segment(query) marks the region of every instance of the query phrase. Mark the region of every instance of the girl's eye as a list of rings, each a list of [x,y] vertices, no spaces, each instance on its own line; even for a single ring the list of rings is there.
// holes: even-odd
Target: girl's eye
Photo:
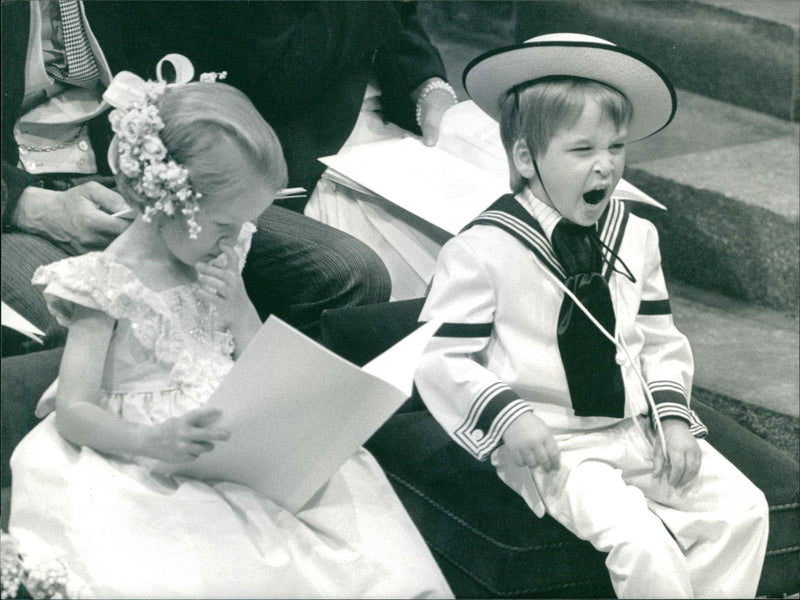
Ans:
[[[623,143],[618,143],[610,146],[611,151],[617,151],[617,152],[621,151],[625,149],[625,144]]]
[[[582,153],[587,153],[589,152],[593,149],[589,147],[575,147],[577,148],[573,148],[573,152]]]

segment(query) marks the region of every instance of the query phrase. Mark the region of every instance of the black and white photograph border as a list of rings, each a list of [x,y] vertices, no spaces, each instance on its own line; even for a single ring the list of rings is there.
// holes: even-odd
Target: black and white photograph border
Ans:
[[[465,66],[482,53],[551,32],[578,32],[603,38],[647,56],[662,68],[677,89],[677,111],[670,125],[655,136],[628,146],[625,178],[667,208],[638,205],[632,211],[656,224],[675,325],[691,342],[695,368],[692,400],[710,431],[708,440],[763,490],[770,504],[770,535],[758,598],[800,598],[800,269],[800,2],[785,0],[417,0],[417,17],[444,62],[448,81],[459,102],[469,100],[461,79]],[[547,517],[541,521],[498,479],[490,464],[478,465],[439,429],[416,394],[364,445],[376,458],[431,551],[457,598],[613,597],[601,554]],[[422,305],[418,299],[401,300],[331,312],[323,321],[322,343],[349,360],[362,364],[413,330]],[[50,382],[31,378],[20,357],[3,356],[2,398],[27,396],[33,405]],[[18,428],[30,429],[36,422],[28,406],[8,405],[2,401],[3,438],[19,440]],[[13,447],[3,442],[0,522],[7,532],[11,492],[8,463]],[[421,440],[414,461],[396,448],[410,439]],[[42,371],[55,373],[59,356],[52,353]]]

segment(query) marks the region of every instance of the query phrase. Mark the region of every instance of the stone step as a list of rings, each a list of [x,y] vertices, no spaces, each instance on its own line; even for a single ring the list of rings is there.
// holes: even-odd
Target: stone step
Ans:
[[[672,123],[659,134],[629,147],[626,178],[668,207],[668,212],[645,211],[660,231],[665,273],[704,289],[716,291],[743,301],[797,314],[800,291],[800,233],[798,226],[800,183],[798,168],[800,161],[799,125],[678,89],[678,111]]]
[[[678,282],[668,280],[675,324],[691,342],[695,363],[694,387],[786,415],[797,417],[800,413],[800,393],[798,377],[800,370],[800,337],[797,317],[785,313],[743,303]]]
[[[576,31],[608,39],[619,45],[634,49],[651,58],[669,75],[676,87],[787,120],[799,120],[800,104],[798,91],[800,11],[796,0],[771,0],[756,2],[702,0],[561,0],[557,2],[517,2],[517,40],[523,40],[544,33],[559,31]]]

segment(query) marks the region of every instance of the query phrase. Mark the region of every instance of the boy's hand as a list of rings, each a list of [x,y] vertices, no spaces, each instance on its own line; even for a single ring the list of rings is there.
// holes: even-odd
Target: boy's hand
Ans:
[[[664,453],[661,448],[660,441],[656,442],[654,461],[654,475],[659,478],[665,475],[670,486],[678,488],[687,485],[697,476],[701,463],[701,451],[699,445],[690,432],[688,423],[681,419],[673,418],[668,418],[661,421],[667,448],[666,452],[668,460],[665,461]]]
[[[239,259],[234,249],[226,245],[222,245],[222,254],[207,263],[197,263],[198,280],[201,285],[200,290],[201,297],[216,308],[222,325],[230,327],[249,310],[252,305],[247,295],[239,269]]]
[[[548,426],[539,418],[531,412],[525,412],[514,420],[503,434],[503,439],[513,461],[519,466],[527,466],[532,469],[540,466],[546,471],[558,470],[560,463],[560,450]]]
[[[218,409],[202,407],[193,410],[179,417],[172,418],[151,428],[149,437],[146,442],[146,455],[170,463],[184,463],[193,461],[202,454],[214,450],[214,441],[224,441],[230,439],[230,433],[222,429],[211,427],[214,423],[218,422],[223,413]]]

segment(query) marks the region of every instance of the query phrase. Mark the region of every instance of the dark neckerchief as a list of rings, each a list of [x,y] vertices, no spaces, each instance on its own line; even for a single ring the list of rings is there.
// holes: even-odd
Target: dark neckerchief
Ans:
[[[613,269],[616,252],[609,250],[609,245],[600,241],[599,234],[618,247],[623,234],[619,227],[627,222],[627,210],[612,201],[600,221],[600,234],[596,226],[583,227],[561,219],[554,229],[551,242],[536,219],[511,194],[502,197],[463,229],[477,224],[492,225],[505,230],[534,252],[547,269],[551,270],[609,332],[615,332],[616,320],[607,280]],[[600,416],[622,418],[624,414],[625,396],[621,370],[616,361],[616,348],[576,305],[570,296],[565,293],[559,313],[557,336],[560,354],[567,378],[572,405],[576,416]],[[611,212],[622,214],[620,218],[609,219]],[[615,225],[613,231],[608,230],[610,225]]]
[[[560,354],[566,374],[575,416],[600,416],[620,418],[624,416],[625,393],[620,367],[616,362],[616,347],[597,327],[575,303],[569,295],[565,294],[559,313],[557,336]],[[602,275],[602,251],[595,226],[583,227],[561,219],[552,233],[552,248],[567,276],[564,284],[609,333],[615,333],[616,320],[608,284]]]

